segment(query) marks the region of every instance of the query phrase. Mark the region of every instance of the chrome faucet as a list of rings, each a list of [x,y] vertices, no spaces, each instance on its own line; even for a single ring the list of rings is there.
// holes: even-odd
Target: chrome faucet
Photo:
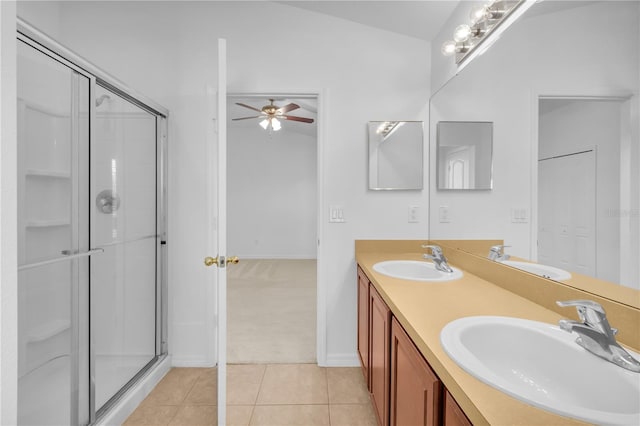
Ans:
[[[568,332],[576,332],[578,335],[576,343],[595,355],[600,357],[621,367],[634,372],[640,372],[640,363],[616,342],[615,335],[618,330],[610,326],[603,308],[600,304],[589,300],[570,300],[568,301],[556,301],[557,305],[561,307],[566,307],[575,306],[577,310],[581,322],[563,319],[559,321],[559,327]]]
[[[499,245],[495,245],[490,248],[489,256],[488,254],[488,259],[500,262],[501,261],[507,260],[511,257],[509,255],[504,253],[505,248],[511,246]]]
[[[432,260],[435,265],[436,269],[442,272],[451,273],[455,272],[448,264],[447,260],[443,253],[441,248],[436,245],[422,245],[422,248],[429,249],[431,250],[431,254],[423,254],[424,259]]]

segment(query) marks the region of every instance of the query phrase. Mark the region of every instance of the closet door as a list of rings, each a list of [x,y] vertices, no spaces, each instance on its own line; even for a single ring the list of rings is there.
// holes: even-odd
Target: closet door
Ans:
[[[88,257],[97,252],[88,249],[88,216],[82,206],[88,204],[88,164],[90,80],[61,59],[45,54],[25,41],[18,40],[17,77],[18,89],[18,252],[18,418],[19,424],[85,424],[89,422],[88,329],[86,318],[88,302]]]

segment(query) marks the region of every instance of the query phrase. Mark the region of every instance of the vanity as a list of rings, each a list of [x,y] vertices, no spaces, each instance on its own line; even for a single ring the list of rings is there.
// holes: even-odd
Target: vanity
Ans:
[[[382,261],[397,260],[423,261],[425,241],[358,240],[355,245],[358,276],[358,352],[376,416],[380,425],[402,425],[413,424],[436,425],[575,425],[588,423],[534,407],[485,384],[461,368],[446,352],[440,340],[441,330],[452,321],[470,316],[502,316],[556,325],[563,318],[578,319],[575,309],[560,308],[555,302],[559,300],[586,299],[595,301],[605,308],[611,325],[619,329],[617,340],[633,350],[640,348],[640,306],[636,291],[620,296],[617,301],[494,262],[473,253],[474,249],[502,243],[498,241],[468,241],[466,250],[459,249],[461,241],[432,241],[442,248],[451,265],[463,271],[463,277],[452,281],[428,282],[395,278],[375,271],[374,265]]]

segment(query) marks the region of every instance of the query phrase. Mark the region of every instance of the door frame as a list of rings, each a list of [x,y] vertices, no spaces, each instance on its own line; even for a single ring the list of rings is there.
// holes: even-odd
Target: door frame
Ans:
[[[540,115],[539,106],[539,100],[607,100],[628,101],[635,95],[631,92],[623,90],[600,90],[591,88],[581,89],[551,88],[544,89],[533,89],[531,92],[531,130],[530,128],[531,140],[530,145],[531,177],[530,220],[529,259],[537,261],[538,257],[538,249],[537,245],[539,220],[537,211],[538,201],[538,168],[539,142],[539,119]]]
[[[327,366],[327,343],[326,332],[327,326],[326,315],[327,309],[323,251],[320,247],[325,235],[323,202],[324,198],[324,167],[324,142],[326,115],[325,107],[326,89],[309,89],[307,90],[266,90],[241,92],[243,91],[228,91],[227,99],[232,97],[255,98],[275,97],[296,98],[309,98],[316,99],[317,108],[316,158],[317,164],[316,187],[316,207],[317,247],[316,292],[317,296],[316,311],[317,318],[316,325],[316,361],[319,366]]]

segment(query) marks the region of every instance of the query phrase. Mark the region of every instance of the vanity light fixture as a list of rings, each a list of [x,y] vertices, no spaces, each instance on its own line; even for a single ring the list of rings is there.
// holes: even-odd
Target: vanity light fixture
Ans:
[[[380,124],[376,130],[376,133],[382,135],[382,140],[384,141],[389,137],[400,127],[405,124],[404,122],[394,121],[385,121]]]
[[[456,27],[453,36],[453,40],[445,41],[441,48],[442,55],[451,56],[455,54],[455,60],[459,67],[463,67],[463,62],[468,62],[473,51],[483,52],[486,48],[482,50],[476,49],[482,42],[488,46],[494,42],[502,31],[538,0],[490,0],[489,2],[472,7],[469,14],[470,24],[462,24]],[[501,27],[501,31],[496,30]]]

